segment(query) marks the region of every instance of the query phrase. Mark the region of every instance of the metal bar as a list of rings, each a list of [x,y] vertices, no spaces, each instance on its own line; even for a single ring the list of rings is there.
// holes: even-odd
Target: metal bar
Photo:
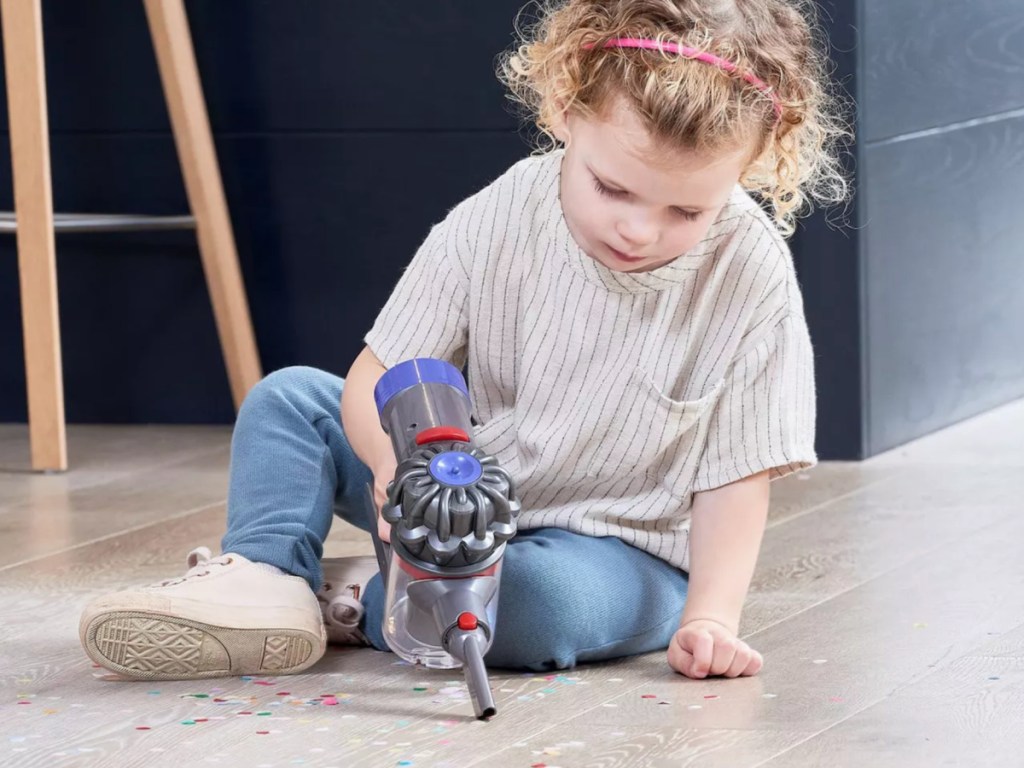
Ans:
[[[54,217],[54,231],[59,232],[84,232],[88,233],[174,230],[195,229],[195,220],[193,216],[158,216],[154,215],[57,213]],[[16,215],[12,212],[0,212],[0,233],[13,233],[17,231]]]

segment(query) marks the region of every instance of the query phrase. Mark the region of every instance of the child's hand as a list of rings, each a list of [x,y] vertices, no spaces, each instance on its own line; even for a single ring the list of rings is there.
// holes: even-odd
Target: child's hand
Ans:
[[[390,543],[390,535],[391,525],[385,521],[381,515],[382,506],[387,502],[387,486],[394,478],[395,465],[388,470],[387,466],[381,468],[374,475],[374,482],[373,486],[378,535],[383,542]]]
[[[382,508],[386,504],[388,499],[387,486],[394,480],[397,469],[397,461],[390,448],[369,465],[373,476],[373,492],[377,523],[378,535],[383,542],[390,543],[390,537],[391,525],[385,521],[381,515]]]
[[[757,674],[764,663],[761,654],[751,648],[724,625],[712,620],[695,619],[685,623],[674,635],[668,650],[668,660],[671,667],[678,672],[690,678],[698,679],[718,675],[733,678],[739,676],[752,676]]]

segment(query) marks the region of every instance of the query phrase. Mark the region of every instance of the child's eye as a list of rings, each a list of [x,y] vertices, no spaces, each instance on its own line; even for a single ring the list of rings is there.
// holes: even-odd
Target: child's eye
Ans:
[[[627,193],[623,190],[614,189],[605,185],[597,178],[593,176],[595,187],[600,194],[615,198],[619,198],[624,197]]]
[[[609,187],[601,182],[595,175],[593,178],[595,188],[600,194],[617,199],[626,197],[629,193],[624,190],[616,189]],[[678,208],[671,208],[673,214],[687,221],[696,221],[700,216],[702,212],[693,212]]]
[[[683,209],[673,208],[673,213],[687,221],[693,221],[699,218],[702,212],[697,212],[687,211]]]

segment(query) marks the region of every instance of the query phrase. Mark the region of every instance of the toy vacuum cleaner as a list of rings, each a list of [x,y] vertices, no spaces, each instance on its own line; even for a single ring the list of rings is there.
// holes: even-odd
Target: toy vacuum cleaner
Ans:
[[[471,406],[467,385],[458,369],[443,360],[418,358],[397,364],[382,376],[373,392],[383,428],[391,439],[398,465],[381,515],[391,525],[390,548],[378,538],[372,486],[368,486],[371,531],[386,591],[382,633],[391,649],[404,660],[431,668],[463,667],[477,718],[484,719],[496,713],[483,658],[493,642],[501,567],[506,543],[516,532],[516,519],[521,509],[510,474],[473,444]]]

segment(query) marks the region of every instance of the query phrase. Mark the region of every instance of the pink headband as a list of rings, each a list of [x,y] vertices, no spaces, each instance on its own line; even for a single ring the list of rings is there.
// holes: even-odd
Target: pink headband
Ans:
[[[638,38],[618,38],[607,41],[602,48],[636,48],[658,50],[711,64],[731,74],[736,73],[739,68],[735,63],[709,53],[668,41],[662,42],[654,39]],[[777,118],[782,118],[782,103],[769,85],[751,73],[745,72],[739,74],[744,80],[757,88],[772,99]],[[592,48],[594,44],[587,44],[586,48]]]

